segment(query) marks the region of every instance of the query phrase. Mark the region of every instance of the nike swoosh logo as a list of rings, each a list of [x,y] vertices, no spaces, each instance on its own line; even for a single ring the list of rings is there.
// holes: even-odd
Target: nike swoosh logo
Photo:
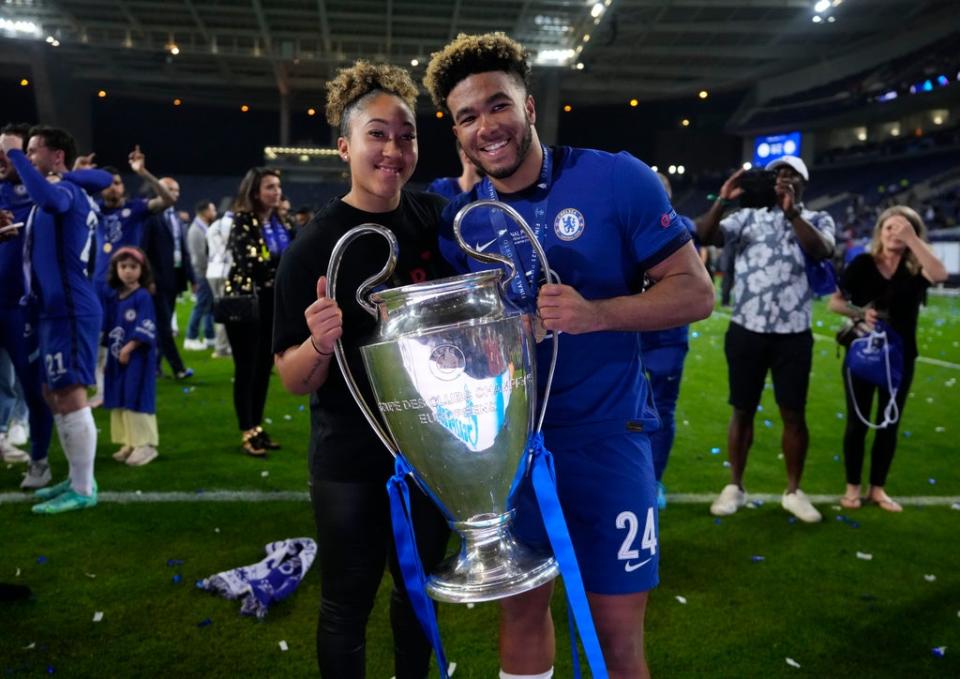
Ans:
[[[496,242],[496,238],[495,238],[483,244],[477,242],[476,247],[477,252],[483,252],[491,245]]]
[[[640,568],[648,563],[652,560],[652,556],[646,560],[637,564],[633,564],[628,561],[624,566],[626,572],[632,572]]]

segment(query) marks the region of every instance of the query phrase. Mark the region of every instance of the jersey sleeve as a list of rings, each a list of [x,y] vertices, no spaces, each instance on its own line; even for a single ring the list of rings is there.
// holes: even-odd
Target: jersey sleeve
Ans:
[[[68,172],[63,175],[64,180],[69,181],[82,189],[92,196],[97,195],[112,184],[113,177],[110,173],[103,170],[93,168]]]
[[[44,211],[55,214],[63,214],[69,209],[72,203],[72,194],[64,187],[48,182],[30,162],[20,150],[11,150],[7,155],[17,171],[31,199]]]
[[[143,294],[137,293],[135,309],[136,307],[137,320],[131,334],[131,338],[145,344],[151,345],[156,343],[156,338],[157,330],[154,304],[149,294],[144,291]]]
[[[622,152],[616,155],[612,179],[614,189],[613,194],[622,224],[626,230],[626,240],[631,245],[635,259],[642,270],[648,270],[668,257],[690,240],[691,236],[684,222],[673,208],[659,179],[649,167],[628,153]]]
[[[127,202],[127,207],[130,207],[132,219],[139,220],[144,219],[152,214],[149,205],[149,201],[144,198],[136,198]]]

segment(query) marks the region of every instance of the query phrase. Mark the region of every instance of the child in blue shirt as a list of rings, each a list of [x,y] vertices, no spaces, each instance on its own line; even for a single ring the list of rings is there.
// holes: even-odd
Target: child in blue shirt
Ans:
[[[138,247],[121,247],[111,258],[108,276],[109,291],[104,301],[104,320],[102,342],[107,349],[107,361],[105,371],[104,408],[111,410],[111,440],[122,446],[112,457],[131,466],[144,466],[157,457],[158,433],[155,410],[156,374],[156,320],[153,302],[147,290],[153,278],[146,255]]]

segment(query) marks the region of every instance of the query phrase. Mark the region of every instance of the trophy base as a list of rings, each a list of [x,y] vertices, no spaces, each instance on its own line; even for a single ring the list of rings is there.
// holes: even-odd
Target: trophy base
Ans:
[[[541,553],[516,541],[509,530],[513,512],[496,516],[486,515],[453,525],[462,538],[460,552],[445,561],[427,579],[426,592],[437,601],[452,603],[476,603],[510,597],[536,588],[555,578],[559,573],[559,567],[552,554]]]

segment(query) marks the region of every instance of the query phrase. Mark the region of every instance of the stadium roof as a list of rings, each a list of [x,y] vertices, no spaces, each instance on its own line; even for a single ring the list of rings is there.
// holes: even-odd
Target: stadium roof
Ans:
[[[322,103],[323,83],[338,69],[359,57],[411,67],[419,79],[430,54],[460,32],[504,31],[523,42],[544,65],[539,70],[554,69],[563,102],[595,104],[695,95],[701,90],[724,91],[754,87],[761,101],[828,82],[917,48],[958,29],[955,0],[664,0],[300,0],[5,0],[0,5],[0,58],[9,63],[45,62],[68,72],[71,77],[111,88],[111,93],[169,100],[175,97],[277,106],[282,92],[296,103]],[[10,21],[31,21],[42,30],[11,37]],[[34,44],[23,50],[25,39]]]

